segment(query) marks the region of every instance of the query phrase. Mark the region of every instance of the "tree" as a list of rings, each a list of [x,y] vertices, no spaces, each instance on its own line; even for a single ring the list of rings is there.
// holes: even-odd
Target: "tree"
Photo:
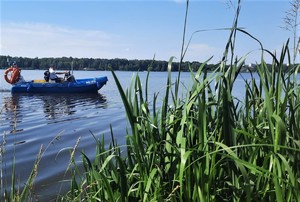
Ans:
[[[297,53],[299,50],[300,41],[300,37],[298,35],[298,30],[300,23],[299,15],[300,9],[300,0],[291,0],[290,3],[291,9],[285,12],[286,16],[283,18],[284,22],[285,25],[282,28],[287,30],[293,33],[293,64],[295,64]]]

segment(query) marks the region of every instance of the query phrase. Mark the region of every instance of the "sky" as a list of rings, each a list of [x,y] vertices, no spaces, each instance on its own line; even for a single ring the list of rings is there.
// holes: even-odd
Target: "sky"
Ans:
[[[38,0],[0,0],[1,12],[0,55],[8,55],[14,57],[28,57],[32,58],[57,57],[92,58],[112,59],[116,58],[135,59],[152,59],[168,61],[171,57],[175,57],[175,61],[179,61],[181,49],[183,42],[183,34],[186,6],[186,0],[50,0],[46,1]],[[185,46],[190,38],[192,38],[183,61],[196,61],[203,62],[213,57],[208,63],[217,63],[221,60],[229,35],[229,31],[222,28],[231,28],[235,14],[236,0],[190,0],[186,27]],[[260,41],[267,50],[279,54],[283,46],[293,33],[282,28],[284,24],[283,19],[291,8],[289,0],[242,0],[241,8],[238,25]],[[239,58],[247,55],[246,63],[260,63],[260,57],[261,53],[259,43],[243,33],[238,33],[235,46],[235,56]],[[265,59],[268,63],[270,58],[265,53]]]

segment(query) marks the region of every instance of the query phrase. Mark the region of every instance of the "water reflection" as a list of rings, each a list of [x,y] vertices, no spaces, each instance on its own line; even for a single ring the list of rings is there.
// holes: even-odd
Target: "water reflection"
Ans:
[[[6,125],[9,125],[9,129],[10,129],[8,133],[16,133],[24,130],[22,129],[17,129],[18,123],[22,122],[22,117],[24,116],[20,113],[19,98],[17,97],[12,96],[10,97],[4,97],[2,106],[1,111],[1,113],[0,113],[3,118],[3,121],[0,122],[9,123]]]
[[[88,108],[106,108],[106,97],[100,94],[78,94],[64,95],[58,94],[60,95],[40,95],[39,97],[43,102],[43,110],[47,119],[52,119],[52,120],[71,115],[73,115],[79,110],[87,110],[86,106],[88,106]]]
[[[43,147],[44,151],[41,163],[39,166],[39,172],[35,182],[36,184],[35,193],[44,193],[40,201],[51,201],[47,198],[52,198],[61,188],[57,182],[65,178],[65,173],[70,156],[68,151],[64,148],[69,148],[73,146],[79,137],[82,137],[80,142],[82,147],[87,152],[94,153],[94,141],[89,141],[92,137],[88,131],[93,131],[95,135],[104,133],[109,127],[107,121],[111,119],[107,114],[112,113],[107,110],[108,106],[106,97],[101,94],[86,94],[56,95],[57,94],[45,95],[14,94],[6,93],[0,102],[2,106],[0,114],[0,150],[5,151],[0,157],[0,165],[0,169],[4,174],[3,180],[5,183],[0,186],[0,201],[2,201],[1,196],[3,196],[3,187],[8,188],[5,190],[10,190],[11,184],[11,176],[12,166],[16,167],[16,176],[18,176],[18,184],[21,188],[25,184],[35,162],[40,145],[49,145]],[[15,158],[15,162],[10,161]],[[65,153],[59,151],[67,151]]]
[[[11,94],[3,98],[2,103],[1,115],[2,119],[1,124],[6,126],[6,132],[11,131],[8,133],[15,133],[23,131],[25,129],[20,128],[20,123],[23,122],[24,116],[28,120],[31,116],[35,117],[39,115],[44,114],[44,120],[46,120],[48,124],[77,119],[81,118],[82,113],[86,111],[91,111],[98,108],[107,108],[107,102],[106,97],[101,94],[72,94],[68,95],[54,94],[45,95],[19,94]]]

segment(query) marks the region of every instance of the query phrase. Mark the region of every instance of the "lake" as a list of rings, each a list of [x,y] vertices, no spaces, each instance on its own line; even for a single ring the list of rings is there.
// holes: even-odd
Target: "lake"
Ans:
[[[125,144],[125,139],[127,122],[123,104],[111,73],[110,71],[74,71],[75,78],[84,78],[100,76],[108,76],[108,82],[103,88],[99,90],[98,94],[82,95],[75,94],[71,95],[28,95],[30,94],[12,95],[10,92],[10,84],[6,83],[3,77],[4,70],[0,70],[0,74],[2,77],[0,85],[0,102],[1,106],[0,121],[0,146],[2,152],[0,158],[1,170],[1,197],[4,189],[10,190],[12,171],[12,165],[15,164],[15,170],[16,181],[18,185],[23,186],[32,170],[40,148],[42,145],[42,158],[38,169],[38,173],[35,183],[35,192],[39,201],[47,201],[54,198],[57,193],[63,194],[69,188],[68,177],[66,172],[70,159],[70,151],[79,141],[76,154],[77,161],[80,161],[81,150],[92,159],[95,153],[96,145],[95,137],[100,138],[104,137],[105,142],[109,145],[111,141],[111,137],[110,124],[113,130],[114,137],[119,145]],[[151,72],[149,80],[149,99],[153,96],[154,92],[158,92],[163,96],[167,78],[167,72]],[[132,77],[137,72],[126,72],[118,71],[116,73],[124,89],[129,88]],[[42,79],[44,71],[36,70],[22,70],[22,74],[25,80]],[[238,97],[243,97],[244,82],[242,77],[238,77],[234,90],[234,94]],[[181,82],[188,87],[190,79],[190,73],[181,73]],[[147,72],[138,72],[144,86]],[[175,82],[178,73],[172,73]],[[245,73],[243,78],[249,78],[249,74]]]

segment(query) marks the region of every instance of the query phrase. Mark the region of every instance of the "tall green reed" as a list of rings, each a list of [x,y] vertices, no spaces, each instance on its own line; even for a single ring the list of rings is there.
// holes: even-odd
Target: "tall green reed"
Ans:
[[[284,45],[279,59],[269,51],[264,49],[259,40],[237,26],[240,9],[240,0],[238,4],[234,21],[224,53],[224,57],[215,71],[209,74],[204,68],[208,61],[204,62],[196,73],[191,72],[191,80],[193,84],[180,99],[178,95],[180,84],[180,76],[173,84],[171,79],[172,57],[168,65],[168,75],[161,105],[157,102],[158,94],[154,94],[152,100],[148,99],[148,85],[149,71],[146,80],[145,95],[142,87],[142,83],[138,75],[132,80],[130,88],[124,91],[113,71],[113,76],[119,90],[127,115],[129,126],[127,132],[127,144],[123,147],[113,144],[107,150],[104,146],[104,141],[97,141],[97,149],[96,158],[93,163],[84,155],[83,160],[86,170],[86,177],[83,182],[72,181],[72,190],[63,200],[71,199],[76,201],[85,200],[114,201],[253,201],[300,201],[299,186],[300,179],[299,172],[300,145],[299,138],[299,89],[296,75],[300,67],[293,67],[286,71],[283,63],[285,59],[289,58],[288,43]],[[255,79],[254,73],[249,81],[245,79],[245,95],[244,99],[235,98],[232,92],[235,81],[240,72],[245,60],[246,56],[239,59],[234,58],[235,43],[238,32],[245,34],[257,41],[262,51],[261,62],[257,67],[259,80]],[[264,53],[270,54],[275,59],[270,70],[264,60]],[[121,154],[121,148],[126,152],[125,156]],[[211,84],[216,84],[214,89]]]
[[[124,92],[114,72],[112,73],[120,92],[127,113],[129,125],[127,132],[127,145],[120,147],[114,143],[108,149],[104,147],[104,141],[97,141],[97,149],[96,158],[93,163],[83,154],[83,160],[86,170],[85,177],[82,183],[72,181],[72,190],[63,200],[86,200],[113,201],[154,201],[158,200],[173,201],[238,201],[245,200],[249,201],[258,200],[295,201],[299,200],[299,162],[300,155],[299,132],[299,90],[294,75],[296,68],[287,72],[282,71],[283,67],[283,61],[273,64],[270,72],[265,62],[258,66],[258,81],[253,76],[249,81],[245,80],[245,100],[236,99],[229,90],[224,87],[221,91],[212,88],[213,82],[221,82],[227,84],[229,79],[236,79],[228,68],[224,73],[219,69],[214,72],[209,73],[204,70],[205,62],[196,73],[191,73],[192,85],[180,100],[172,99],[173,87],[169,71],[161,106],[157,107],[157,94],[154,94],[152,101],[146,100],[139,75],[134,78],[130,89]],[[239,63],[235,63],[235,73],[240,72]],[[225,119],[229,119],[227,113],[231,113],[230,120],[224,123]],[[127,154],[122,156],[121,149]],[[229,131],[223,127],[231,127]],[[171,68],[172,59],[168,64]],[[281,53],[287,55],[287,51]],[[284,50],[288,49],[286,44]],[[229,84],[234,85],[234,81]]]
[[[179,97],[180,79],[180,74],[174,83],[171,78],[172,62],[172,57],[168,64],[168,74],[160,102],[157,92],[149,99],[148,91],[150,70],[147,75],[144,89],[139,75],[132,79],[129,89],[124,91],[115,73],[111,71],[120,93],[128,119],[128,128],[126,132],[126,145],[120,147],[114,140],[113,129],[111,128],[112,143],[107,148],[103,138],[99,140],[95,138],[97,145],[95,159],[91,160],[82,151],[82,163],[85,171],[80,170],[71,152],[71,161],[74,165],[73,174],[69,193],[56,200],[67,201],[249,201],[300,201],[299,187],[300,179],[300,139],[299,134],[300,124],[300,91],[297,81],[298,66],[292,66],[286,70],[283,62],[289,58],[288,43],[284,44],[282,51],[278,59],[275,55],[264,49],[261,43],[255,37],[238,27],[238,23],[241,1],[238,1],[238,5],[232,28],[228,29],[230,33],[224,52],[224,56],[217,69],[213,72],[207,72],[205,68],[210,59],[203,63],[195,73],[191,71],[191,77],[192,85],[186,89],[184,96]],[[258,42],[262,52],[261,57],[261,63],[257,65],[257,80],[253,72],[250,80],[245,80],[245,94],[243,99],[233,97],[233,87],[247,56],[238,59],[234,57],[235,44],[237,33],[245,34]],[[274,60],[270,69],[263,59],[265,53],[270,54]],[[20,196],[28,197],[28,191]],[[185,57],[182,53],[181,60]]]

